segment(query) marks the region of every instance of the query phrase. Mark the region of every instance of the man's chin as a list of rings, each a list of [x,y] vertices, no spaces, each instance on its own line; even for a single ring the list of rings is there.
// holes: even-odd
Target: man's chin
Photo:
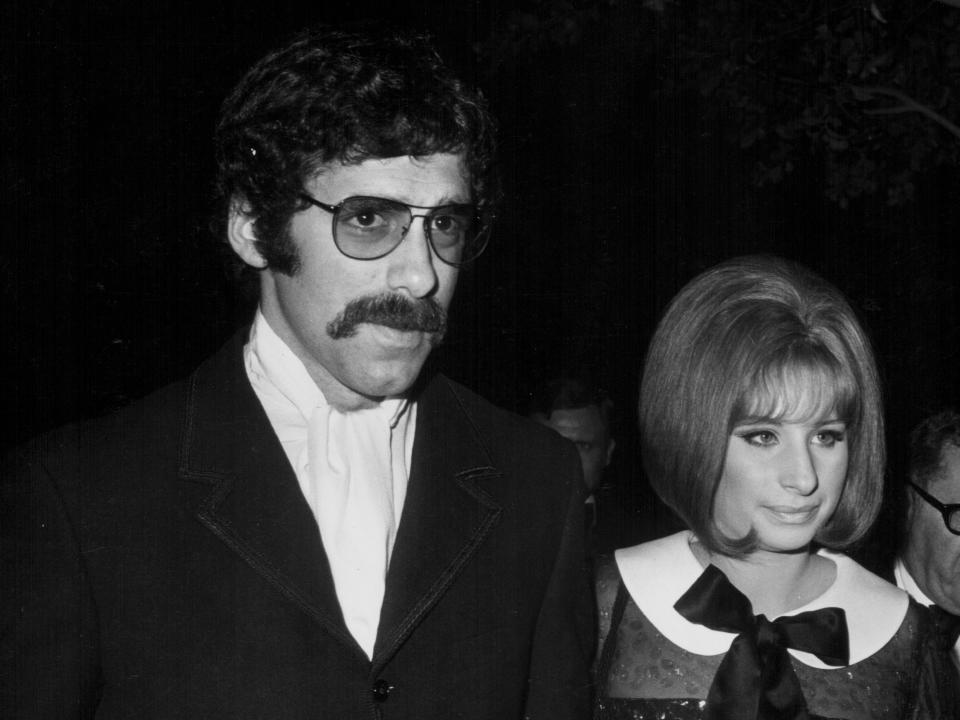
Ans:
[[[425,356],[414,356],[408,355],[406,359],[385,360],[372,367],[365,368],[367,373],[356,378],[356,384],[352,384],[352,390],[374,401],[379,401],[386,397],[396,397],[405,395],[416,382],[422,369]]]

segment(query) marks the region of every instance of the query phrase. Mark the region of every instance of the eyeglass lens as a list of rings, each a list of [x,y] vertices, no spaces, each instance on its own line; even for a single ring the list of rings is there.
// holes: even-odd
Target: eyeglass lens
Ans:
[[[953,533],[960,535],[960,507],[953,507],[945,512],[945,518],[947,526]]]
[[[342,253],[357,259],[374,259],[388,254],[402,241],[413,221],[414,215],[406,205],[388,199],[368,197],[351,197],[342,202],[336,217],[334,238]],[[476,242],[479,225],[473,206],[453,204],[431,209],[422,216],[426,233],[436,254],[444,261],[453,264],[464,263],[476,257],[483,248],[481,243]]]
[[[960,535],[960,504],[946,504],[942,502],[912,481],[907,482],[925,502],[940,512],[948,529],[955,534]]]

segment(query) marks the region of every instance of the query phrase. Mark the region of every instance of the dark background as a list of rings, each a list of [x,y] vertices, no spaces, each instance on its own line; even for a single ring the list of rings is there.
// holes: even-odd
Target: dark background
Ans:
[[[512,2],[328,3],[240,2],[205,11],[202,4],[106,1],[94,3],[8,2],[0,12],[2,38],[0,186],[3,198],[0,280],[2,331],[0,390],[5,406],[5,446],[68,420],[103,413],[184,374],[250,318],[251,308],[234,287],[222,239],[211,236],[212,134],[219,103],[251,62],[307,24],[378,19],[432,30],[442,52],[463,76],[482,86],[500,120],[506,199],[492,244],[475,268],[463,274],[453,310],[453,330],[435,361],[446,372],[500,405],[521,410],[534,383],[563,368],[582,368],[593,374],[617,402],[619,449],[613,476],[624,488],[640,476],[633,411],[643,352],[657,318],[672,295],[696,273],[727,257],[765,251],[805,262],[847,292],[873,336],[885,378],[892,476],[900,475],[908,429],[928,411],[960,401],[957,327],[960,211],[958,169],[950,166],[922,178],[913,203],[895,209],[872,197],[842,209],[823,197],[824,167],[815,157],[780,184],[757,190],[749,182],[750,157],[720,140],[698,97],[657,100],[655,69],[636,45],[640,3],[621,3],[621,32],[584,33],[573,43],[532,49],[495,62],[480,50],[511,22]]]

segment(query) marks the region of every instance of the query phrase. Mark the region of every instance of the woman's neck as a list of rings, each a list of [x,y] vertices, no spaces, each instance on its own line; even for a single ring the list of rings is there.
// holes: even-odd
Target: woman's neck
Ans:
[[[718,567],[728,578],[751,602],[755,614],[763,614],[771,619],[805,605],[821,595],[832,585],[836,578],[836,565],[828,559],[811,552],[781,553],[758,550],[742,558],[735,558],[710,552],[707,548],[695,540],[690,544],[695,556],[702,566],[712,564]]]

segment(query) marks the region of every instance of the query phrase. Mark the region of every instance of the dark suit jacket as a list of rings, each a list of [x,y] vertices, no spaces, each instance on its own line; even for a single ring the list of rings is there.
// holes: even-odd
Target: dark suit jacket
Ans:
[[[389,571],[374,659],[368,661],[343,623],[317,526],[279,443],[244,373],[240,335],[188,378],[108,418],[59,430],[32,443],[6,465],[0,518],[2,534],[2,648],[0,652],[0,717],[191,718],[489,718],[583,718],[589,715],[588,665],[593,646],[591,594],[583,572],[581,483],[577,452],[552,432],[497,409],[446,378],[435,376],[419,392],[419,408],[409,488]]]

